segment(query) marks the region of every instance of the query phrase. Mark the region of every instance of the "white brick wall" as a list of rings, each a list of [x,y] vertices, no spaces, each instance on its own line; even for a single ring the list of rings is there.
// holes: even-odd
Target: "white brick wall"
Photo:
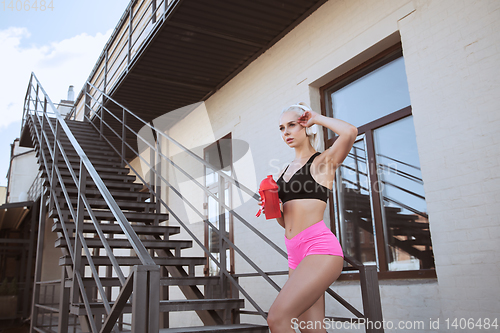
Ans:
[[[279,114],[284,106],[302,100],[319,109],[318,88],[398,41],[401,35],[427,204],[438,279],[380,281],[384,319],[395,322],[423,320],[426,324],[424,332],[436,332],[428,327],[429,319],[440,319],[442,332],[445,319],[462,317],[491,318],[500,314],[499,290],[500,260],[498,255],[500,230],[499,185],[500,146],[497,134],[500,121],[497,98],[499,91],[500,0],[371,1],[363,0],[340,1],[330,0],[206,101],[209,120],[216,140],[231,131],[233,139],[248,141],[254,160],[255,171],[258,181],[269,174],[278,175],[277,164],[281,167],[293,159],[293,152],[282,143],[277,127]],[[235,243],[264,270],[287,270],[286,260],[252,234],[235,219]],[[258,207],[252,200],[237,208],[237,212],[284,250],[283,228],[273,221],[253,218]],[[241,279],[241,283],[267,312],[277,292],[265,282],[254,279]],[[362,310],[359,283],[337,281],[332,288]],[[327,315],[349,315],[328,296]],[[183,138],[199,135],[195,127],[187,125],[176,130]],[[194,316],[173,316],[171,325],[197,321]],[[236,272],[254,272],[237,254]],[[248,186],[257,187],[255,180],[241,173],[238,179]],[[257,316],[244,316],[241,321],[264,323]],[[279,277],[274,279],[280,285],[285,283],[286,277]],[[202,236],[202,227],[195,226],[196,233]],[[254,310],[247,301],[247,308]]]
[[[400,28],[421,162],[424,184],[429,211],[431,232],[436,260],[439,288],[442,305],[442,318],[495,318],[500,312],[498,293],[500,289],[500,260],[496,254],[500,248],[498,241],[500,184],[498,173],[500,164],[500,148],[496,138],[500,117],[498,98],[500,87],[498,79],[500,72],[499,32],[500,1],[414,1],[417,11],[400,21]]]

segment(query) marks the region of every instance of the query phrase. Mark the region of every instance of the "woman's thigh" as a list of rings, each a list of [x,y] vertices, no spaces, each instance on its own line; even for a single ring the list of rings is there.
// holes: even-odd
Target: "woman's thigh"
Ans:
[[[342,271],[343,263],[343,258],[339,256],[327,255],[310,255],[305,257],[291,274],[289,278],[278,295],[270,310],[276,312],[275,314],[289,321],[290,325],[293,318],[298,318],[313,306],[311,311],[304,316],[311,318],[319,318],[319,313],[321,313],[322,321],[324,316],[324,306],[320,308],[323,302],[318,302],[320,298],[328,287],[336,280]]]
[[[298,317],[298,323],[302,323],[303,327],[306,327],[306,323],[312,323],[323,322],[325,313],[325,301],[324,294],[322,294],[313,305]],[[294,273],[294,269],[289,268],[289,277]],[[300,331],[304,333],[309,332],[314,332],[310,330],[306,329]]]

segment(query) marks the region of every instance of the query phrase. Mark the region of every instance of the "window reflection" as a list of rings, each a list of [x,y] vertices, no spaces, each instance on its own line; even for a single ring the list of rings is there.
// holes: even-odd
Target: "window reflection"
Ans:
[[[341,225],[341,240],[344,253],[364,263],[376,263],[376,255],[374,239],[374,230],[372,213],[370,200],[369,180],[366,155],[365,140],[355,142],[349,154],[337,172],[337,176],[341,181],[337,188],[339,202],[339,209],[343,223]]]
[[[386,255],[390,271],[426,269],[434,267],[434,263],[431,243],[427,210],[413,123],[413,117],[410,116],[374,130],[374,139],[379,187],[381,194],[382,214],[386,247]]]
[[[343,120],[357,127],[378,119],[386,115],[410,105],[410,99],[405,70],[403,57],[399,57],[341,88],[335,86],[330,89],[331,93],[327,93],[330,107],[328,108],[329,116]],[[329,138],[333,138],[333,133],[329,130]]]

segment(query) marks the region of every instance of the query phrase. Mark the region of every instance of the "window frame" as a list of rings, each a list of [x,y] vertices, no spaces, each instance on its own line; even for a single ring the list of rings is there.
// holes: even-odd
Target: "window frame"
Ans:
[[[220,156],[220,148],[219,144],[220,140],[226,139],[232,141],[232,137],[231,133],[228,133],[203,149],[203,157],[205,160],[206,152],[216,146],[219,152],[219,158]],[[229,264],[230,268],[228,272],[231,274],[235,274],[235,264],[234,247],[228,246],[230,253]],[[229,213],[229,230],[225,230],[229,233],[229,239],[234,245],[234,226],[233,215]],[[204,246],[209,250],[209,237],[210,233],[208,224],[204,223]],[[206,262],[204,268],[204,275],[209,277],[209,264],[210,258],[207,253],[203,253],[206,258]],[[232,188],[229,184],[224,182],[225,189],[229,189],[228,193],[229,207],[232,207]],[[218,186],[219,184],[215,185],[211,185],[207,186],[207,168],[208,167],[204,166],[204,186],[208,188]],[[232,144],[231,143],[230,160],[230,166],[231,176],[234,172],[233,163]],[[204,193],[204,205],[206,208],[208,196]],[[220,210],[224,208],[219,207]],[[221,180],[219,179],[218,184]],[[205,217],[208,219],[208,216]]]
[[[373,200],[373,215],[375,230],[375,237],[374,242],[378,260],[378,275],[379,279],[403,279],[426,278],[435,278],[437,277],[435,268],[427,269],[400,271],[389,271],[387,259],[384,246],[385,242],[383,226],[382,213],[383,209],[380,198],[380,192],[378,189],[378,177],[376,168],[373,169],[375,152],[373,136],[373,131],[378,128],[389,124],[406,117],[412,115],[412,110],[411,105],[394,112],[358,127],[358,136],[356,140],[365,140],[366,144],[370,184],[370,189]],[[367,74],[400,57],[403,56],[401,43],[399,42],[321,87],[320,90],[321,114],[326,116],[328,102],[331,106],[331,89],[338,90],[342,88]],[[329,195],[329,209],[332,231],[337,235],[336,230],[338,227],[335,220],[337,215],[333,204],[336,199],[332,191]],[[333,144],[338,137],[334,132],[332,138],[328,138],[329,130],[323,127],[323,134],[325,149]],[[359,280],[359,272],[354,272],[344,271],[339,278],[339,280]],[[335,183],[337,183],[337,173],[335,176]]]

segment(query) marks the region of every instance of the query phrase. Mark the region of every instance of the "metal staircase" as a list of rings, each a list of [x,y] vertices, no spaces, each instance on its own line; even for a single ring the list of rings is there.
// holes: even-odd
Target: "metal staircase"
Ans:
[[[135,182],[137,177],[129,175],[130,170],[121,166],[121,159],[88,123],[63,120],[56,112],[52,118],[46,110],[50,101],[45,94],[45,101],[35,101],[35,112],[26,113],[24,126],[28,126],[36,150],[44,185],[44,197],[48,198],[43,210],[47,209],[49,218],[53,219],[52,231],[57,233],[56,247],[61,249],[63,255],[59,260],[59,265],[64,267],[58,306],[51,304],[40,304],[39,297],[35,297],[32,318],[32,331],[43,332],[53,332],[51,323],[43,325],[37,322],[39,310],[50,311],[58,314],[58,332],[68,332],[68,314],[79,317],[80,330],[84,332],[158,332],[159,312],[196,311],[206,327],[162,329],[161,332],[205,331],[250,332],[267,332],[267,327],[262,325],[240,324],[236,310],[244,306],[244,299],[206,297],[211,287],[218,284],[218,277],[195,276],[195,267],[206,263],[206,257],[187,257],[182,255],[182,250],[192,247],[192,240],[171,240],[168,236],[179,233],[180,228],[175,226],[160,226],[159,223],[168,219],[168,214],[157,213],[157,203],[149,202],[152,194],[143,191],[143,185]],[[178,285],[188,299],[177,300],[160,299],[160,286]],[[130,312],[132,325],[128,330],[123,323],[123,315]],[[30,85],[38,91],[43,89],[33,76]],[[112,294],[115,287],[120,287],[118,296]],[[204,286],[205,296],[200,290],[199,286]],[[39,112],[36,105],[43,106]],[[38,246],[43,246],[43,237]]]
[[[179,146],[185,153],[207,167],[217,169],[177,142],[138,117],[89,82],[85,90],[86,107],[83,121],[63,119],[33,73],[26,96],[23,120],[24,141],[27,135],[36,149],[44,188],[41,198],[37,256],[31,327],[31,332],[146,332],[151,333],[209,331],[236,332],[269,332],[266,325],[240,324],[240,314],[257,315],[267,319],[267,314],[238,281],[246,277],[261,277],[277,291],[282,290],[270,276],[287,275],[287,271],[265,272],[228,238],[224,225],[219,229],[200,212],[165,179],[153,161],[167,163],[180,168],[159,150],[157,137],[162,136]],[[354,318],[326,316],[331,320],[356,322],[382,320],[382,316],[376,266],[363,264],[347,255],[344,259],[355,269],[359,269],[363,314],[330,288],[326,292],[353,314]],[[160,191],[162,185],[166,185],[200,216],[218,238],[221,257],[218,261],[182,220],[162,198]],[[51,217],[54,221],[51,230],[57,234],[55,245],[63,253],[58,262],[61,267],[61,280],[41,281],[41,272],[45,224]],[[144,162],[152,167],[149,182],[129,163],[131,153],[133,158],[144,158],[129,144],[131,135],[146,142],[151,152],[151,160]],[[191,176],[184,170],[179,170],[193,183],[201,188],[254,234],[285,258],[285,252]],[[169,312],[194,310],[204,325],[199,327],[161,328],[169,326]],[[231,248],[257,272],[233,274],[226,269],[226,248]],[[221,269],[218,276],[197,276],[195,267],[206,264],[208,257]],[[133,117],[136,124],[149,127],[156,135],[154,143],[147,142],[131,126]],[[258,196],[236,180],[220,171],[215,172],[242,191],[258,200]],[[193,247],[194,241],[207,255],[187,258],[182,251]],[[168,286],[178,286],[185,299],[170,299]],[[106,101],[120,108],[121,119],[101,102]],[[182,228],[192,238],[187,240],[171,239],[172,235],[179,234]],[[367,328],[366,332],[383,332],[383,329]],[[247,300],[256,311],[244,308]],[[53,291],[50,297],[46,295],[48,289]],[[105,128],[113,135],[105,135]]]

